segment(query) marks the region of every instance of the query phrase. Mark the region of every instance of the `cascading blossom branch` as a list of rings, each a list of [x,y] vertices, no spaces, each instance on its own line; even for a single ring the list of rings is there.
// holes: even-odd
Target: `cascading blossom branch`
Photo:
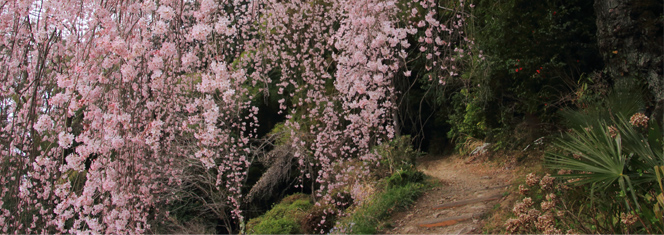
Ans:
[[[360,161],[365,162],[363,171],[368,175],[369,166],[376,163],[381,157],[370,151],[374,146],[394,137],[394,128],[391,122],[394,108],[393,78],[403,68],[404,64],[398,56],[400,51],[408,48],[407,40],[408,34],[414,34],[418,31],[411,27],[399,27],[397,15],[399,11],[395,1],[349,1],[342,6],[346,16],[341,22],[341,26],[334,36],[334,47],[341,52],[334,57],[337,62],[337,70],[335,74],[335,87],[339,94],[337,98],[342,108],[341,115],[348,124],[344,126],[341,138],[347,140],[347,145],[341,147],[342,155],[349,156],[356,155]],[[335,182],[329,175],[324,181]]]
[[[317,196],[330,199],[328,192],[345,186],[350,179],[346,173],[337,174],[340,166],[359,161],[365,175],[380,157],[371,148],[395,136],[392,121],[396,103],[395,80],[409,75],[406,59],[411,46],[408,38],[422,33],[417,29],[426,30],[422,48],[432,47],[431,65],[438,66],[444,63],[438,49],[451,46],[440,38],[449,31],[429,13],[408,10],[413,17],[425,16],[426,22],[404,24],[398,16],[404,11],[397,1],[374,0],[258,1],[229,0],[161,1],[114,0],[96,1],[46,0],[0,0],[0,167],[0,228],[2,233],[143,233],[153,231],[154,225],[168,214],[163,205],[175,198],[177,187],[185,178],[182,173],[191,163],[217,173],[216,186],[226,195],[232,216],[241,221],[242,188],[251,160],[250,143],[259,124],[255,88],[259,87],[266,93],[272,86],[291,100],[280,99],[282,113],[286,111],[294,148],[303,174],[318,183]]]
[[[292,96],[290,103],[283,99],[279,101],[281,110],[288,113],[286,123],[290,130],[291,142],[304,177],[313,178],[318,185],[316,197],[328,197],[328,192],[345,186],[350,180],[346,173],[339,174],[339,167],[357,161],[363,163],[362,172],[367,173],[380,157],[372,152],[372,148],[394,135],[391,117],[394,106],[393,78],[395,73],[401,69],[404,63],[396,55],[406,47],[407,35],[417,32],[412,27],[400,28],[397,24],[399,11],[394,1],[345,1],[333,0],[312,2],[311,1],[268,1],[262,9],[261,29],[253,42],[251,62],[248,66],[255,70],[251,76],[268,84],[276,84],[279,94]],[[267,76],[277,70],[278,76]]]
[[[235,205],[235,215],[239,215],[240,185],[245,176],[247,144],[252,131],[247,128],[256,122],[246,98],[247,91],[243,86],[247,79],[242,69],[233,69],[226,64],[236,56],[238,44],[221,50],[207,43],[212,40],[218,44],[230,44],[247,35],[233,32],[251,24],[250,8],[240,7],[227,11],[215,1],[71,1],[67,0],[25,1],[0,1],[0,163],[0,184],[4,185],[0,193],[0,228],[2,233],[76,233],[86,231],[97,233],[145,233],[165,212],[162,204],[170,198],[175,187],[182,179],[183,161],[193,158],[206,167],[218,169],[217,186],[227,188],[230,205]],[[226,5],[244,6],[246,2],[237,1]],[[243,110],[250,110],[252,115],[246,116]],[[227,23],[231,19],[237,22],[232,26]]]

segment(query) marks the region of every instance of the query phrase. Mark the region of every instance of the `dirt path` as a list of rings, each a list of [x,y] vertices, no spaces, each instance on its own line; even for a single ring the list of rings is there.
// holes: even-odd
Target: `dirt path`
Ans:
[[[428,157],[418,161],[418,169],[428,175],[440,180],[441,186],[434,188],[426,193],[407,211],[396,213],[391,219],[391,225],[395,228],[382,231],[382,233],[411,234],[454,234],[481,233],[481,229],[483,215],[504,200],[503,196],[513,177],[510,170],[499,167],[495,164],[476,160],[471,162],[457,156],[448,156],[444,157]]]

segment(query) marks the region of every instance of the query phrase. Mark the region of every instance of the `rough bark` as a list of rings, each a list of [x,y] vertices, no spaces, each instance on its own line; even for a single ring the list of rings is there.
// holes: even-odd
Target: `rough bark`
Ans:
[[[273,201],[275,201],[283,196],[285,189],[288,189],[295,180],[297,175],[292,172],[296,169],[296,164],[292,149],[287,146],[279,146],[268,153],[266,165],[270,165],[268,169],[255,184],[248,193],[244,203],[248,205],[259,205]]]
[[[595,0],[594,7],[596,16],[598,46],[606,66],[605,70],[608,76],[618,84],[641,83],[647,84],[651,94],[647,94],[651,109],[664,100],[664,80],[662,75],[664,50],[664,45],[662,23],[663,4],[661,0]]]

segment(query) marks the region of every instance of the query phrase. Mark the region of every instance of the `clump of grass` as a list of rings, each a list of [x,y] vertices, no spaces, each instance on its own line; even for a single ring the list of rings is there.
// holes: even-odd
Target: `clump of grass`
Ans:
[[[417,182],[421,182],[423,181],[425,176],[422,172],[410,169],[408,170],[403,170],[403,169],[397,171],[389,177],[386,180],[387,187],[399,187],[407,185],[408,183]]]
[[[424,174],[413,169],[407,170],[399,170],[386,179],[379,183],[385,189],[373,195],[373,197],[358,207],[348,216],[341,220],[331,232],[332,233],[375,234],[380,229],[379,225],[388,218],[393,212],[405,209],[412,205],[415,201],[430,185],[424,181]]]
[[[308,215],[310,210],[313,206],[310,199],[309,195],[303,194],[295,194],[285,198],[262,216],[250,220],[247,224],[247,233],[252,234],[298,234],[303,233],[301,226],[301,221]]]

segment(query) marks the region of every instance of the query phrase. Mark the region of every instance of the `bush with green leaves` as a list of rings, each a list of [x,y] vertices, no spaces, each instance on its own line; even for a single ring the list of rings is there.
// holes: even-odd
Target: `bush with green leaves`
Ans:
[[[493,1],[485,0],[479,3],[475,14],[478,18],[477,42],[486,53],[491,69],[488,79],[496,97],[505,105],[514,105],[516,113],[531,113],[541,115],[554,113],[557,109],[552,109],[563,96],[569,94],[582,74],[588,74],[597,69],[602,64],[595,43],[595,34],[596,30],[592,1],[575,0],[571,1],[550,0],[534,2],[523,0]]]
[[[470,89],[465,88],[454,94],[452,99],[455,104],[454,106],[455,111],[450,114],[448,122],[451,124],[451,130],[447,133],[447,137],[458,142],[456,143],[464,143],[469,138],[483,139],[487,136],[488,130],[485,110],[486,100],[482,100],[481,91],[473,89],[473,94],[469,91]]]
[[[481,66],[470,66],[462,72],[463,88],[445,90],[456,95],[451,99],[447,99],[448,105],[454,107],[448,114],[448,123],[452,126],[447,135],[462,144],[469,137],[499,142],[495,147],[510,148],[521,148],[555,128],[555,124],[559,121],[557,110],[571,106],[588,87],[603,81],[587,75],[602,68],[602,63],[596,45],[595,33],[596,29],[592,1],[575,0],[571,1],[548,0],[535,2],[524,0],[482,0],[476,2],[472,20],[473,24],[469,31],[469,37],[473,38],[486,59]]]
[[[415,165],[415,160],[421,153],[413,149],[412,145],[412,141],[411,137],[407,135],[403,135],[395,138],[389,142],[376,147],[376,151],[382,158],[381,163],[388,168],[390,174],[391,174],[400,169],[404,169],[411,168]]]

